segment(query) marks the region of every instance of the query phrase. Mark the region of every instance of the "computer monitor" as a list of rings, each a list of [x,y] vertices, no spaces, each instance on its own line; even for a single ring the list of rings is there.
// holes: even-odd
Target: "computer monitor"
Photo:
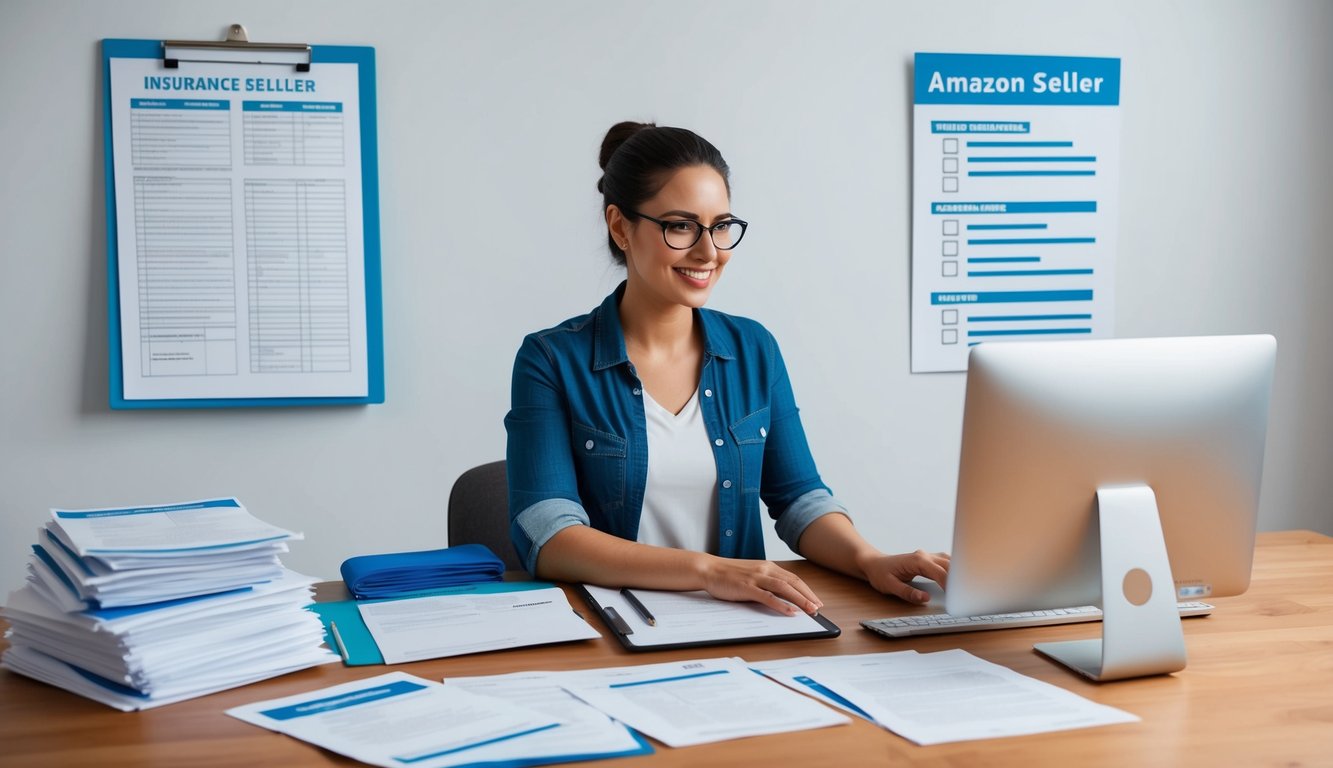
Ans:
[[[945,606],[951,615],[977,615],[1093,604],[1103,607],[1102,640],[1039,644],[1036,649],[1094,679],[1106,680],[1177,671],[1185,666],[1185,653],[1176,600],[1241,594],[1249,586],[1276,342],[1270,335],[984,343],[969,354],[952,558]]]

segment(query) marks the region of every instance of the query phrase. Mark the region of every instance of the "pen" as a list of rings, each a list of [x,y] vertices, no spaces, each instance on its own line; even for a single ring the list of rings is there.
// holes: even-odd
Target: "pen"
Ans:
[[[345,664],[348,663],[348,655],[335,623],[336,622],[330,622],[331,633],[335,642],[337,649]]]
[[[622,588],[620,592],[635,610],[644,620],[649,626],[656,626],[656,619],[652,614],[628,588]]]

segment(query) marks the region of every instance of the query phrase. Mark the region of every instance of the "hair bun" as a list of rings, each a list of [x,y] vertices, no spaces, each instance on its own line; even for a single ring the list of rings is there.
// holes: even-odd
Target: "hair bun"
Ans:
[[[631,121],[623,121],[612,126],[608,131],[602,143],[599,156],[599,166],[604,170],[615,151],[630,137],[643,130],[657,127],[654,123],[643,123]],[[599,181],[599,192],[601,188],[601,182]]]

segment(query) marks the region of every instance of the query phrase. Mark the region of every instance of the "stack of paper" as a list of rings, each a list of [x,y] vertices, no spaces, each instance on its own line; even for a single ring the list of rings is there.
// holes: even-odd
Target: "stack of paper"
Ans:
[[[125,710],[142,709],[198,696],[339,658],[321,645],[324,630],[317,617],[308,611],[314,579],[283,569],[278,557],[298,535],[255,519],[233,498],[162,506],[53,512],[52,520],[41,530],[29,564],[28,585],[11,594],[1,614],[9,623],[9,647],[0,663],[14,671]]]

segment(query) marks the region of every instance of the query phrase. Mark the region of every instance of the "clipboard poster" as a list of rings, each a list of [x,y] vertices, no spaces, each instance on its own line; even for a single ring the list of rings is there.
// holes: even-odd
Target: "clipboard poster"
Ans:
[[[677,592],[636,589],[631,592],[656,621],[650,625],[636,607],[618,590],[590,585],[578,585],[579,591],[624,648],[630,651],[663,650],[738,643],[828,638],[840,636],[840,628],[823,615],[811,616],[799,612],[794,616],[784,616],[758,603],[721,601],[701,591]]]
[[[384,402],[374,50],[368,47],[313,46],[306,63],[256,63],[227,53],[165,62],[163,41],[106,39],[102,46],[108,249],[110,404],[113,409],[366,404]]]

